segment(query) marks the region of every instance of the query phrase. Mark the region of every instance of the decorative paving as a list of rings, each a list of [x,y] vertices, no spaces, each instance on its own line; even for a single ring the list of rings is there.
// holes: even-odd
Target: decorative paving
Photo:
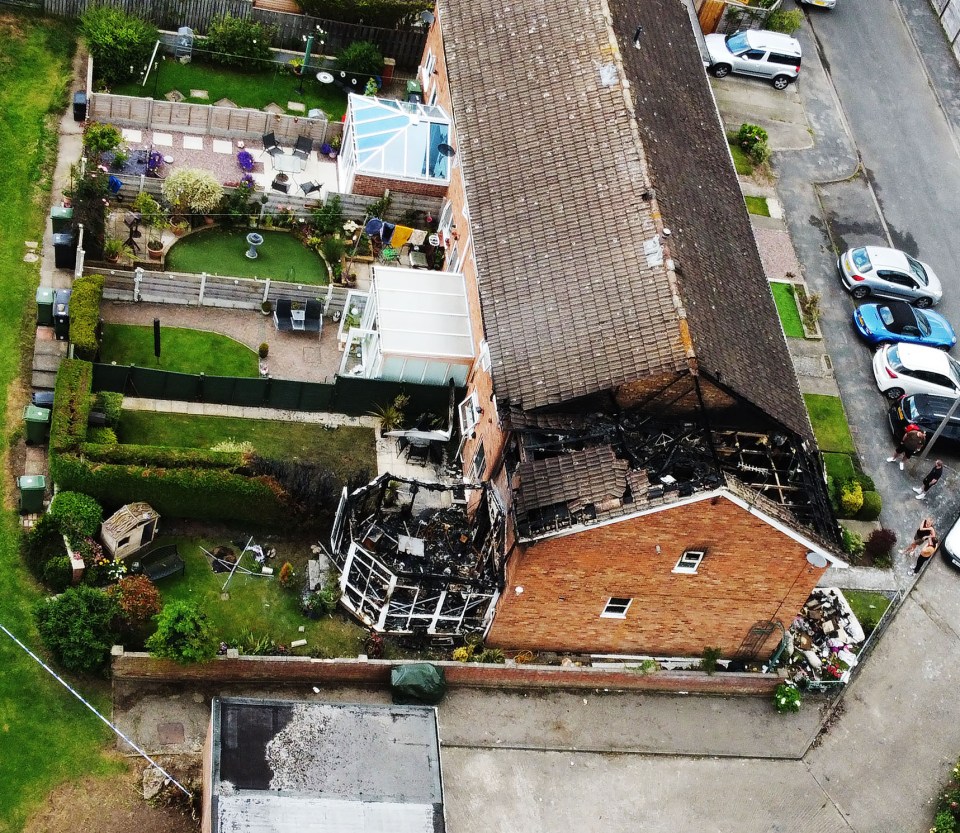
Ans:
[[[215,153],[228,154],[233,154],[233,145],[230,140],[214,139],[213,142],[213,150]]]
[[[303,113],[307,111],[304,103],[300,102],[292,101],[287,102],[287,109],[294,112],[299,112]]]
[[[142,142],[142,131],[138,129],[124,128],[121,131],[123,138],[128,142],[138,144]]]
[[[156,146],[164,146],[173,147],[173,138],[172,134],[160,132],[154,132],[153,137],[152,144]]]
[[[184,135],[182,140],[184,149],[195,150],[204,150],[203,137],[200,136]]]
[[[190,89],[190,98],[197,99],[205,100],[209,100],[209,94],[207,90],[199,89]]]

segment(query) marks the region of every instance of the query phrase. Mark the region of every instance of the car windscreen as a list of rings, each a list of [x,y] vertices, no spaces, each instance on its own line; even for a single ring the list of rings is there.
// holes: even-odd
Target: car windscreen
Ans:
[[[727,37],[725,41],[728,48],[732,53],[737,54],[750,48],[747,38],[747,32],[738,32]]]
[[[907,260],[909,264],[911,271],[918,280],[922,286],[927,286],[929,282],[927,274],[921,263],[907,254]]]
[[[856,269],[861,272],[867,272],[871,271],[873,267],[866,249],[864,248],[860,248],[858,249],[854,249],[851,253],[851,258]]]
[[[919,310],[914,310],[915,318],[923,336],[928,336],[932,333],[932,328],[926,315]]]
[[[888,348],[886,355],[886,359],[891,368],[896,372],[906,372],[900,358],[898,345],[893,345]]]

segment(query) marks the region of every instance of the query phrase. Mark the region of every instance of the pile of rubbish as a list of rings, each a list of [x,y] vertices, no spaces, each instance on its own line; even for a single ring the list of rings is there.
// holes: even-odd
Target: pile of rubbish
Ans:
[[[793,680],[801,689],[812,683],[843,684],[849,680],[851,670],[857,663],[857,648],[866,640],[863,628],[840,590],[835,588],[815,588],[789,630],[782,659]]]

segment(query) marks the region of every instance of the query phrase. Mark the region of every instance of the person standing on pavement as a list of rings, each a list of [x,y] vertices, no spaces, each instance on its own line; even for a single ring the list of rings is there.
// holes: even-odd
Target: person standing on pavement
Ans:
[[[920,551],[913,573],[918,574],[936,551],[938,543],[936,536],[929,538]]]
[[[926,441],[926,434],[918,425],[911,423],[905,427],[903,435],[893,456],[887,458],[887,462],[899,462],[900,471],[904,469],[904,462],[923,447]]]
[[[941,460],[937,459],[934,466],[922,481],[922,487],[914,487],[913,490],[917,492],[916,499],[921,500],[925,499],[929,490],[938,482],[942,475],[943,471],[943,464]]]
[[[936,536],[935,528],[931,517],[926,516],[921,521],[915,533],[912,543],[904,551],[904,555],[909,556],[913,555],[916,551],[918,547],[922,547],[927,541],[927,540]]]

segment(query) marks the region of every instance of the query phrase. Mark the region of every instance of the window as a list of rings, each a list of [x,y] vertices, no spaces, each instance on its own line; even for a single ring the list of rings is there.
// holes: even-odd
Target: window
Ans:
[[[432,92],[430,96],[429,105],[434,107],[437,103],[438,97],[438,87],[435,85]]]
[[[482,480],[486,466],[485,453],[482,441],[478,445],[472,463],[470,475],[471,480],[476,481]]]
[[[632,598],[618,597],[610,597],[607,602],[601,614],[601,618],[625,618],[628,610],[632,602]]]
[[[459,409],[460,428],[463,435],[467,435],[471,433],[479,421],[482,411],[479,406],[479,403],[476,391],[472,391],[460,404]]]
[[[673,570],[674,573],[691,574],[697,573],[699,566],[705,555],[704,551],[690,550],[683,553]]]
[[[436,65],[436,57],[430,50],[428,52],[423,70],[425,81],[429,81],[430,77],[431,77]]]
[[[479,349],[479,365],[482,371],[489,372],[491,365],[491,361],[488,342],[484,338],[481,342]]]

